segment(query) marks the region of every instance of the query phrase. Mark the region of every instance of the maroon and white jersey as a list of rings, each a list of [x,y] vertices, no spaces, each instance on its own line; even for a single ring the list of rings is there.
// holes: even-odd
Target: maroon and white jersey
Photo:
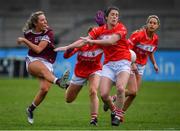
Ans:
[[[56,58],[57,53],[54,51],[52,50],[55,48],[54,43],[54,35],[52,30],[51,29],[47,29],[46,31],[38,33],[36,33],[31,30],[26,31],[24,34],[25,38],[32,42],[33,44],[37,45],[41,42],[39,41],[47,41],[48,43],[48,44],[44,50],[40,53],[39,54],[35,53],[32,49],[29,49],[28,54],[29,56],[36,57],[40,57],[45,59],[51,63],[54,63]]]

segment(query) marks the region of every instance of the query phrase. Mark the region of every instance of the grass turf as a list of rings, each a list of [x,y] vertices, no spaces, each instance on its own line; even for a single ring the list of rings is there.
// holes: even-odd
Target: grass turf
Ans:
[[[38,90],[38,81],[34,79],[2,79],[1,77],[0,84],[0,130],[124,130],[128,129],[139,130],[180,130],[180,82],[143,82],[142,87],[139,92],[135,100],[126,113],[125,118],[125,123],[124,123],[118,127],[112,127],[110,123],[110,113],[109,111],[105,113],[102,108],[102,102],[100,99],[99,118],[98,127],[93,127],[89,125],[90,118],[89,107],[89,100],[87,87],[83,88],[77,98],[73,103],[69,104],[65,103],[64,99],[64,95],[65,91],[55,86],[52,87],[49,92],[42,104],[39,106],[35,112],[35,122],[32,126],[27,123],[25,111],[26,107],[31,103],[34,97]]]

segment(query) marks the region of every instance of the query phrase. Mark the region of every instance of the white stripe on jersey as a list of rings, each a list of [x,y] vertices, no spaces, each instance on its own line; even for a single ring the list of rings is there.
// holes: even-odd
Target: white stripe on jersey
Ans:
[[[151,45],[137,44],[136,46],[141,49],[149,52],[153,52],[155,48],[155,46]]]
[[[43,40],[49,42],[47,43],[51,43],[50,39],[48,35],[45,35],[41,38],[41,42]]]
[[[103,51],[102,49],[98,49],[94,51],[79,51],[78,54],[79,55],[86,57],[95,57],[100,54],[104,52]]]
[[[128,38],[129,43],[133,46],[134,46],[134,43],[129,39]]]

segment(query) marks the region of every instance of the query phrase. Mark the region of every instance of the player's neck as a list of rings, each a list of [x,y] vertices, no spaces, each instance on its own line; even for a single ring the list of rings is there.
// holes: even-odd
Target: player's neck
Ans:
[[[146,32],[149,39],[152,39],[154,34],[154,32],[150,31],[149,32],[146,28]]]

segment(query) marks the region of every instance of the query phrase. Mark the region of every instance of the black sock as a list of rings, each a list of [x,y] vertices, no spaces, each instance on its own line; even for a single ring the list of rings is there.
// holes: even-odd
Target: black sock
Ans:
[[[33,111],[35,111],[33,110],[37,107],[33,104],[31,104],[28,109],[28,110]]]

